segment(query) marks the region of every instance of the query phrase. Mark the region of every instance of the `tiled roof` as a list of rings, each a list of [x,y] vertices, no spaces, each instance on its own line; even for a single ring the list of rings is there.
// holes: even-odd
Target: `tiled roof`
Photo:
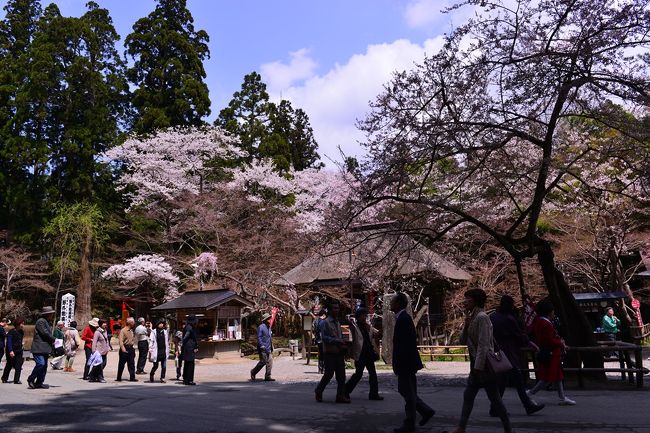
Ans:
[[[251,302],[231,291],[226,289],[212,289],[214,290],[193,291],[184,293],[176,299],[152,308],[152,310],[158,310],[197,309],[210,309],[215,308],[231,300],[236,300],[245,305],[252,306]]]

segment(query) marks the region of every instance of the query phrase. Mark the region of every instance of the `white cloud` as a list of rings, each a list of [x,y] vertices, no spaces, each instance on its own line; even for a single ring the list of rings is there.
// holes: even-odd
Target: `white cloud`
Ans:
[[[464,22],[473,15],[480,9],[478,6],[465,5],[448,13],[443,13],[444,10],[458,3],[458,0],[411,0],[404,9],[403,17],[407,25],[412,28],[434,30],[437,34],[446,29],[441,28],[442,26],[451,30],[456,26]],[[505,0],[506,3],[511,0]]]
[[[355,126],[357,119],[363,119],[369,110],[368,103],[382,91],[382,86],[390,80],[393,72],[411,69],[415,64],[423,61],[425,53],[430,55],[438,51],[443,42],[442,36],[427,40],[421,45],[403,39],[388,43],[368,46],[366,53],[353,55],[345,64],[337,64],[330,70],[322,75],[313,75],[298,84],[282,89],[282,97],[291,101],[294,108],[302,108],[309,115],[316,139],[319,144],[319,152],[324,161],[329,165],[329,159],[341,160],[337,147],[340,146],[346,155],[361,156],[365,153],[358,142],[363,140],[363,134],[358,131]],[[277,92],[271,92],[271,97],[276,100],[281,96]]]
[[[263,79],[271,92],[279,92],[291,86],[295,83],[310,77],[314,74],[317,64],[309,55],[309,50],[305,48],[289,53],[290,59],[288,64],[278,61],[261,65],[261,74]]]
[[[414,28],[419,28],[428,26],[433,24],[441,18],[441,10],[448,6],[449,1],[431,0],[414,0],[407,5],[404,12],[404,17],[408,26]]]

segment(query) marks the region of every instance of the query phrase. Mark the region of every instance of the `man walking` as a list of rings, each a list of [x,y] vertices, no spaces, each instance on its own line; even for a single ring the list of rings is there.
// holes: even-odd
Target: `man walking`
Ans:
[[[343,338],[340,324],[338,318],[340,307],[338,301],[332,301],[328,309],[328,317],[322,325],[321,331],[321,335],[323,342],[324,370],[324,374],[315,391],[315,398],[317,402],[322,402],[322,393],[335,374],[337,385],[336,403],[350,403],[350,399],[346,396],[345,389],[345,363],[344,359],[347,343]]]
[[[198,320],[195,315],[189,315],[187,318],[187,323],[184,329],[182,342],[183,370],[183,384],[191,386],[197,385],[194,381],[194,377],[196,353],[198,352],[198,342],[194,328],[197,326]]]
[[[262,322],[258,328],[258,342],[257,347],[260,360],[250,373],[251,379],[253,382],[257,373],[264,367],[266,367],[265,374],[265,381],[276,381],[271,377],[271,373],[273,361],[272,353],[273,349],[272,340],[272,334],[270,322],[271,314],[265,313],[262,317]]]
[[[41,312],[40,317],[35,324],[34,335],[31,348],[32,356],[36,364],[32,372],[27,379],[29,389],[40,388],[46,389],[49,386],[44,383],[47,371],[47,362],[49,354],[52,352],[54,341],[52,330],[49,323],[55,312],[53,308],[49,306],[45,306]]]
[[[435,411],[421,400],[417,394],[417,387],[416,372],[423,368],[417,347],[417,339],[415,327],[411,316],[405,311],[409,300],[404,293],[398,292],[391,300],[390,309],[395,315],[395,325],[393,339],[392,366],[398,382],[398,391],[405,400],[405,410],[406,416],[401,427],[394,429],[395,433],[415,432],[416,411],[421,415],[420,426],[425,425],[434,415]]]
[[[149,337],[151,329],[145,325],[145,320],[142,316],[138,320],[138,325],[135,329],[135,337],[137,342],[138,352],[138,356],[136,374],[146,374],[144,368],[146,364],[149,347]]]
[[[125,364],[127,366],[130,378],[129,381],[134,382],[138,381],[135,377],[135,354],[134,341],[135,339],[133,329],[135,325],[135,321],[133,317],[126,318],[126,326],[120,331],[118,339],[120,348],[118,368],[116,381],[121,382]]]

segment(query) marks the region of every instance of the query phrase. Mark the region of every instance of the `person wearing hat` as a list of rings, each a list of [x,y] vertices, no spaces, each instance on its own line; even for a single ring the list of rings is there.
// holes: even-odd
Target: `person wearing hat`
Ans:
[[[0,366],[1,364],[2,358],[4,353],[5,345],[5,341],[7,334],[5,327],[11,323],[7,318],[2,318],[0,321]]]
[[[198,349],[198,342],[194,328],[195,328],[198,322],[196,316],[192,314],[187,316],[187,323],[184,329],[182,343],[183,371],[183,385],[197,385],[194,381],[195,360]]]
[[[83,375],[83,380],[88,380],[89,373],[90,369],[88,362],[92,354],[92,345],[95,332],[99,325],[98,324],[99,318],[92,318],[88,323],[81,335],[81,339],[84,343],[84,351],[86,359]]]
[[[355,372],[350,378],[346,384],[346,395],[348,398],[362,377],[365,368],[368,372],[370,389],[369,396],[369,400],[383,400],[378,391],[378,380],[375,367],[375,363],[379,358],[378,354],[373,342],[376,331],[367,321],[367,316],[368,312],[365,308],[361,307],[355,311],[354,318],[350,318],[350,329],[352,333],[351,357],[354,359],[355,367]]]
[[[273,361],[272,353],[273,349],[272,340],[272,334],[270,322],[272,315],[268,313],[262,315],[261,323],[258,328],[258,341],[257,348],[260,359],[256,366],[250,371],[250,375],[251,381],[254,381],[257,373],[264,367],[266,367],[265,374],[265,381],[276,381],[271,377],[271,373]]]
[[[44,382],[47,371],[47,362],[49,355],[52,351],[55,340],[53,336],[52,329],[49,322],[55,313],[54,309],[49,306],[45,306],[41,312],[40,316],[35,325],[33,341],[32,340],[31,353],[36,365],[27,379],[29,389],[40,388],[49,388]]]

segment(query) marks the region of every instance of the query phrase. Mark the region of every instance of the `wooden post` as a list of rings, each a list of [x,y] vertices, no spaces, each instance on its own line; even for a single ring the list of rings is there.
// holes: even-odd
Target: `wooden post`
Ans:
[[[578,376],[578,385],[580,389],[584,388],[584,380],[582,371],[582,367],[583,369],[581,355],[580,351],[576,351],[578,368],[577,374]]]
[[[638,344],[635,348],[635,366],[637,370],[636,373],[636,382],[637,388],[643,388],[643,363],[642,348]]]

